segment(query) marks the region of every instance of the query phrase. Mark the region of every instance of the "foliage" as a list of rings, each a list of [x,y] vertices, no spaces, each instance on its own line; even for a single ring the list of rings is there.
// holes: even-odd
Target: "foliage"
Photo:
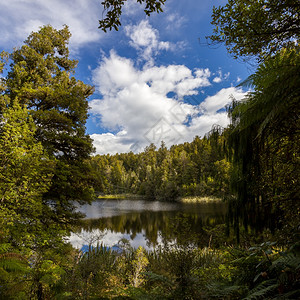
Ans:
[[[242,218],[245,229],[249,225],[259,231],[263,228],[269,228],[273,231],[277,228],[282,228],[283,224],[291,229],[299,222],[299,162],[300,153],[299,136],[300,132],[299,113],[299,88],[300,84],[298,72],[300,65],[298,48],[293,50],[283,49],[272,58],[268,59],[260,65],[256,73],[249,77],[249,81],[254,85],[254,89],[241,103],[233,102],[228,111],[232,122],[227,145],[233,149],[233,162],[235,167],[231,180],[232,189],[237,193],[238,200],[231,203],[234,213],[230,217],[232,223],[234,223],[238,234],[238,223]]]
[[[120,254],[102,247],[90,248],[88,252],[79,256],[70,275],[66,279],[65,294],[72,295],[74,299],[93,299],[99,297],[106,299],[121,297],[132,299],[247,299],[295,299],[299,294],[299,245],[295,245],[286,252],[274,247],[274,243],[266,243],[246,249],[229,247],[222,250],[215,250],[208,248],[199,249],[193,246],[185,247],[166,245],[152,252],[146,252],[141,248],[136,250],[128,249]],[[138,287],[133,280],[137,274],[141,275]]]
[[[293,48],[299,42],[300,28],[299,23],[300,5],[297,0],[260,0],[262,1],[250,0],[246,1],[240,0],[228,0],[226,6],[214,7],[212,17],[212,24],[215,25],[214,32],[209,38],[212,43],[225,43],[229,53],[233,54],[235,58],[249,56],[258,56],[261,60],[267,56],[276,54],[276,52],[283,48]]]
[[[165,147],[164,142],[158,150],[154,145],[147,146],[144,151],[138,154],[133,154],[132,152],[113,155],[98,155],[92,158],[90,163],[93,171],[94,184],[94,188],[97,192],[109,194],[122,193],[129,193],[142,195],[151,200],[155,199],[169,201],[175,200],[180,197],[193,196],[204,196],[225,198],[229,192],[230,164],[226,158],[223,150],[224,136],[221,132],[216,131],[212,131],[210,136],[202,138],[196,137],[193,142],[174,146],[169,149]]]
[[[89,176],[89,168],[86,161],[93,150],[91,138],[85,132],[85,123],[87,118],[88,104],[87,99],[93,92],[93,87],[85,84],[71,75],[75,70],[78,61],[69,59],[68,43],[71,35],[67,26],[60,30],[55,29],[49,25],[43,27],[37,32],[32,32],[21,47],[15,50],[9,55],[10,63],[7,76],[1,79],[2,87],[2,102],[9,107],[13,107],[16,101],[26,107],[35,124],[34,138],[42,145],[54,167],[50,188],[47,193],[43,193],[44,203],[51,203],[53,210],[46,213],[51,218],[56,219],[56,222],[67,225],[66,219],[72,219],[73,208],[69,200],[91,201],[94,195]]]
[[[13,252],[9,252],[13,250],[11,246],[7,243],[0,243],[0,294],[1,298],[6,297],[6,299],[21,298],[25,296],[24,291],[24,283],[25,283],[23,279],[29,271],[27,259],[19,253]]]
[[[63,239],[75,217],[71,200],[79,197],[83,201],[91,198],[93,194],[89,184],[88,171],[86,162],[92,149],[91,139],[85,133],[85,123],[87,116],[87,98],[94,89],[70,76],[77,63],[69,59],[68,42],[70,35],[67,26],[58,32],[49,25],[41,28],[39,32],[32,33],[21,48],[14,50],[11,54],[1,53],[0,73],[10,60],[11,64],[6,76],[0,78],[0,241],[0,289],[1,299],[49,299],[60,289],[61,278],[68,266],[68,256],[72,252]]]
[[[8,58],[12,61],[7,76],[0,78],[0,296],[5,299],[243,299],[295,299],[300,297],[300,272],[299,237],[299,148],[299,86],[299,5],[297,1],[253,1],[228,1],[228,5],[214,9],[212,23],[218,26],[211,40],[225,42],[230,52],[237,56],[258,55],[261,62],[256,71],[244,84],[251,84],[252,90],[245,99],[239,102],[234,100],[228,110],[231,121],[229,128],[221,131],[216,127],[204,138],[195,137],[193,142],[166,148],[163,142],[158,150],[152,143],[140,154],[133,153],[88,157],[92,151],[91,139],[84,133],[88,106],[87,99],[94,89],[71,76],[77,63],[69,58],[68,43],[70,35],[67,26],[58,31],[49,25],[30,35],[23,46],[9,54],[1,52],[0,70],[2,74]],[[192,223],[182,215],[183,223],[175,219],[171,230],[178,240],[172,244],[163,239],[164,245],[152,252],[126,247],[120,252],[115,252],[102,245],[92,247],[85,253],[79,252],[64,242],[63,237],[76,217],[71,200],[89,200],[93,194],[93,186],[101,193],[118,193],[129,192],[143,195],[149,199],[174,200],[179,196],[213,196],[229,199],[228,225],[232,224],[239,240],[241,231],[246,236],[239,247],[224,246],[229,240],[220,232],[225,228],[222,224],[213,229],[201,227],[202,233],[198,236],[190,235]],[[118,28],[124,1],[109,1],[102,1],[108,17],[99,23],[102,30]],[[137,0],[139,4],[146,3],[145,13],[159,12],[165,1]],[[250,233],[264,242],[252,246]],[[279,242],[266,242],[266,236]],[[120,217],[119,228],[123,221]]]
[[[120,25],[121,26],[120,18],[122,13],[122,9],[125,4],[126,0],[105,0],[100,4],[102,4],[105,14],[106,12],[105,18],[99,21],[99,28],[106,32],[107,29],[112,30],[113,27],[117,32]],[[146,4],[144,10],[145,14],[149,17],[151,13],[156,12],[158,13],[163,11],[162,9],[162,5],[164,5],[166,0],[136,0],[137,3],[141,4],[145,3]]]
[[[48,189],[52,174],[52,165],[43,149],[41,144],[36,142],[34,135],[36,127],[26,108],[21,106],[16,99],[14,105],[5,109],[2,114],[2,123],[0,127],[0,208],[1,240],[8,241],[17,247],[23,245],[35,247],[37,239],[36,235],[43,226],[40,220],[43,211],[42,196]]]

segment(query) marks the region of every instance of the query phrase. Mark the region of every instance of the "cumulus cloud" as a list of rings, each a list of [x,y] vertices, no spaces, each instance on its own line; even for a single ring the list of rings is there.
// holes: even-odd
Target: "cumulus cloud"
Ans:
[[[126,133],[123,131],[121,131],[116,134],[108,133],[98,134],[94,134],[90,135],[93,140],[94,140],[94,147],[96,148],[96,152],[100,154],[104,154],[108,153],[112,154],[119,153],[128,152],[133,143],[129,144],[127,140],[126,139]]]
[[[109,56],[105,57],[93,73],[93,80],[98,92],[102,95],[102,99],[95,99],[90,102],[91,114],[98,119],[102,126],[115,133],[96,134],[92,135],[98,153],[111,153],[132,151],[138,152],[151,142],[158,146],[163,139],[168,146],[185,141],[191,141],[195,135],[203,135],[210,130],[213,124],[227,125],[228,121],[226,114],[217,112],[230,101],[230,94],[237,98],[242,97],[243,92],[233,87],[219,91],[216,95],[207,98],[200,104],[190,101],[186,101],[188,97],[199,97],[198,91],[210,85],[209,79],[211,72],[207,69],[196,69],[192,70],[182,65],[156,66],[147,66],[141,70],[136,68],[132,60],[121,57],[115,52],[111,51]]]
[[[59,29],[65,24],[69,26],[72,36],[70,43],[71,48],[75,49],[87,43],[97,41],[101,36],[101,31],[97,30],[99,15],[101,15],[101,7],[97,0],[53,0],[49,1],[33,0],[29,1],[25,0],[12,0],[0,2],[1,17],[0,21],[1,33],[1,46],[7,48],[21,44],[32,31],[37,31],[39,27],[44,25],[49,24]]]
[[[138,52],[141,58],[147,62],[147,65],[154,65],[154,56],[158,54],[162,50],[168,50],[175,47],[173,43],[163,41],[159,41],[159,32],[155,29],[149,24],[148,20],[143,20],[137,25],[129,25],[125,26],[125,33],[130,39],[130,45],[135,48]]]
[[[235,88],[236,87],[231,87],[227,88],[224,88],[217,92],[216,94],[212,96],[208,96],[200,105],[201,111],[206,115],[210,115],[214,114],[231,102],[233,96],[236,100],[240,100],[245,97],[245,93],[243,90]]]
[[[198,69],[193,71],[182,65],[173,65],[157,67],[149,67],[142,70],[136,69],[131,60],[119,56],[112,50],[110,56],[105,58],[93,74],[93,81],[98,91],[104,98],[100,100],[92,100],[90,103],[92,114],[101,115],[102,126],[115,130],[121,128],[130,132],[134,131],[141,134],[153,125],[157,119],[165,117],[168,122],[172,123],[173,121],[171,110],[177,103],[179,99],[186,95],[192,95],[197,93],[196,89],[210,84],[208,78],[211,73],[207,70],[202,70]],[[167,93],[174,93],[177,99],[168,97]]]

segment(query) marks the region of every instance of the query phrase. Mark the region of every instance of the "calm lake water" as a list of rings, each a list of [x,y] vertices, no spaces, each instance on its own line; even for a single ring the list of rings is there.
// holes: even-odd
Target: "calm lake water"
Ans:
[[[166,202],[138,200],[97,200],[90,205],[78,206],[78,210],[86,216],[80,227],[72,233],[69,239],[73,246],[80,249],[85,248],[89,245],[95,245],[98,243],[102,243],[108,247],[113,247],[125,241],[135,248],[142,246],[149,250],[163,243],[171,242],[184,243],[195,243],[201,246],[208,246],[209,238],[203,228],[215,226],[224,223],[226,210],[226,205],[220,202],[193,204],[170,203]]]

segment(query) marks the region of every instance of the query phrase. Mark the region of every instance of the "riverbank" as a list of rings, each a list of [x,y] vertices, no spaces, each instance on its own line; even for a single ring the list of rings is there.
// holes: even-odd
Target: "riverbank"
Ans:
[[[209,196],[190,196],[188,197],[179,197],[176,201],[176,202],[188,204],[191,203],[205,203],[220,202],[223,200],[220,198]],[[142,195],[132,194],[127,193],[125,194],[108,194],[98,195],[97,199],[105,199],[110,200],[108,199],[117,200],[115,199],[122,200],[141,200],[141,199],[145,200],[147,198],[146,197]],[[175,202],[173,201],[168,201],[171,202]],[[164,202],[166,201],[161,201]]]
[[[112,194],[98,195],[97,199],[109,199],[130,200],[145,199],[145,197],[141,195],[133,194],[129,194],[125,193],[127,194]]]
[[[178,199],[178,202],[185,203],[185,204],[194,203],[209,203],[216,202],[220,202],[223,200],[220,198],[204,196],[190,196],[188,197],[183,197]]]

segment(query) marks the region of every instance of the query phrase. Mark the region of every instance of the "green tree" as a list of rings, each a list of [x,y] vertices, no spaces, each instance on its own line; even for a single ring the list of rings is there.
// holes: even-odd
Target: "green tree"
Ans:
[[[51,199],[51,204],[53,208],[53,217],[55,222],[68,223],[66,220],[71,218],[73,208],[69,200],[90,201],[93,197],[93,191],[91,187],[90,169],[86,161],[93,150],[91,138],[85,132],[85,125],[87,117],[88,105],[87,99],[93,92],[93,88],[71,76],[78,62],[69,58],[68,42],[71,35],[67,26],[60,30],[55,29],[49,25],[43,27],[37,32],[31,33],[22,47],[13,51],[10,55],[11,64],[6,78],[2,79],[6,86],[2,93],[9,99],[9,105],[13,106],[16,98],[22,105],[26,105],[29,112],[33,119],[36,126],[35,139],[40,142],[50,158],[56,165],[50,189],[44,196],[44,199]]]
[[[105,18],[99,21],[99,28],[106,32],[107,29],[111,30],[114,28],[117,32],[120,25],[121,26],[120,18],[122,14],[122,9],[125,4],[126,0],[105,0],[101,3],[103,7],[106,14]],[[149,17],[151,13],[156,12],[158,13],[163,11],[162,8],[166,0],[135,0],[137,1],[137,3],[141,4],[145,3],[146,4],[144,10],[145,14]]]
[[[14,99],[12,106],[3,106],[2,111],[0,129],[0,266],[0,294],[2,299],[26,299],[30,290],[35,294],[39,293],[30,289],[35,286],[39,286],[39,292],[43,290],[41,280],[45,280],[39,275],[40,266],[45,264],[44,253],[49,248],[58,249],[66,232],[60,229],[52,220],[47,217],[50,207],[43,203],[43,194],[49,189],[54,168],[54,162],[49,159],[40,142],[36,142],[35,135],[36,126],[26,107],[18,103],[18,99]],[[50,275],[54,270],[50,268],[46,280],[54,280]]]
[[[36,142],[34,135],[36,127],[26,108],[18,104],[16,98],[12,107],[6,108],[1,117],[2,120],[0,128],[0,216],[1,240],[7,241],[15,247],[21,247],[26,246],[32,248],[36,247],[37,241],[40,237],[36,235],[42,228],[41,218],[43,209],[42,195],[49,189],[53,168],[53,164],[49,160],[41,144]]]
[[[300,32],[300,25],[299,21],[300,11],[300,4],[298,0],[246,0],[228,0],[226,6],[214,7],[211,22],[215,26],[214,33],[209,38],[212,43],[225,43],[229,53],[233,54],[234,57],[257,56],[262,59],[267,55],[272,55],[282,48],[293,48],[299,40]]]
[[[66,25],[62,30],[57,30],[48,25],[43,27],[37,32],[30,34],[25,43],[20,49],[15,49],[9,57],[12,61],[6,80],[7,87],[5,92],[10,98],[12,102],[17,96],[21,104],[26,104],[37,126],[36,136],[50,155],[54,155],[71,160],[79,158],[87,158],[92,150],[91,140],[89,136],[85,134],[85,125],[87,117],[88,104],[87,99],[93,92],[93,87],[87,85],[71,76],[74,72],[78,62],[69,58],[68,42],[71,35]]]

